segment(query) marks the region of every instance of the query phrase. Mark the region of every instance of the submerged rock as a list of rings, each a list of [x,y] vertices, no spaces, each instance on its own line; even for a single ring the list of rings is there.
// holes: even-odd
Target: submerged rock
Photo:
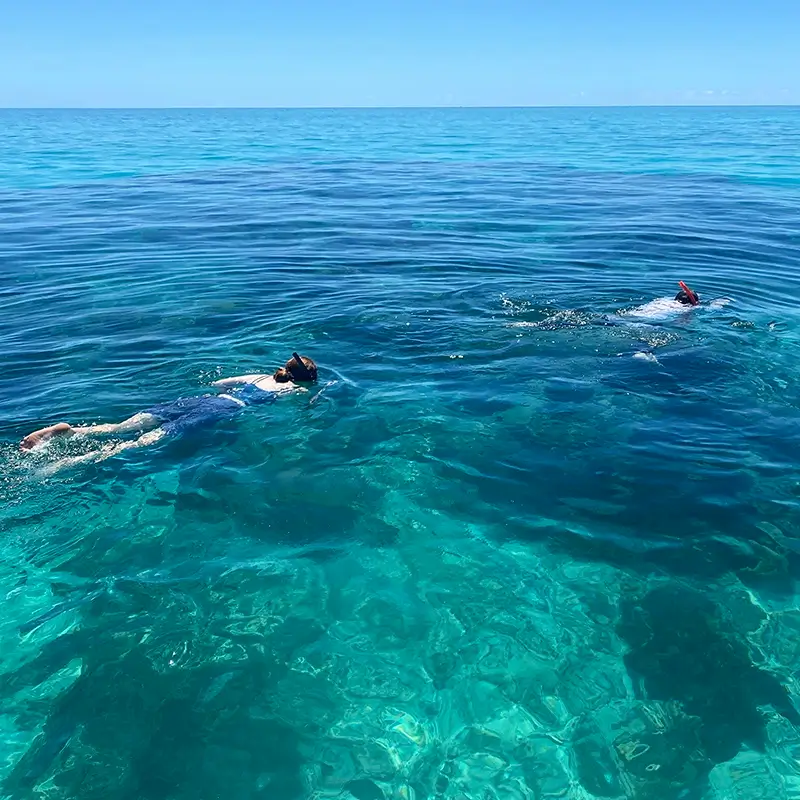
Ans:
[[[752,662],[746,642],[732,629],[725,625],[720,610],[707,596],[676,584],[669,584],[653,590],[638,603],[631,600],[623,604],[619,632],[630,648],[624,659],[633,680],[641,682],[649,699],[678,703],[684,712],[699,719],[698,735],[703,749],[712,762],[719,763],[730,760],[746,745],[762,752],[766,744],[766,718],[760,707],[771,706],[795,725],[800,725],[800,715],[792,704],[787,691],[776,676]]]

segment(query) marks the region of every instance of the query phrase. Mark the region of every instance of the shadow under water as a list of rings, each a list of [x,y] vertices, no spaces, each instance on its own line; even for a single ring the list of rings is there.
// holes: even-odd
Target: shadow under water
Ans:
[[[697,591],[674,585],[668,585],[653,590],[640,600],[627,600],[622,603],[618,633],[630,648],[624,660],[632,679],[649,699],[679,704],[687,714],[699,720],[698,739],[710,762],[717,764],[733,759],[744,745],[763,752],[767,744],[765,711],[761,707],[769,706],[795,725],[800,726],[800,715],[792,703],[786,689],[777,677],[756,665],[746,642],[724,622],[720,609],[707,597]]]
[[[87,616],[95,624],[53,640],[2,689],[3,698],[40,684],[82,662],[74,682],[53,701],[43,728],[3,783],[2,795],[15,798],[39,797],[46,786],[47,797],[134,800],[165,800],[169,798],[220,798],[295,800],[302,792],[299,735],[274,713],[278,687],[288,670],[284,659],[295,645],[304,625],[295,625],[288,639],[277,630],[267,649],[259,635],[235,632],[218,621],[203,639],[181,636],[179,631],[152,639],[144,620],[159,609],[157,600],[130,602],[131,593],[124,590],[97,598]],[[227,640],[218,653],[209,648],[216,635]],[[31,725],[36,721],[36,703],[28,704]]]

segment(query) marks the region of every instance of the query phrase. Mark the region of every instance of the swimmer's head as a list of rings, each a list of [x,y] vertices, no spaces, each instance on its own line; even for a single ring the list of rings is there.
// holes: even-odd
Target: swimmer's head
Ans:
[[[293,382],[294,383],[313,383],[317,381],[317,367],[315,363],[312,359],[294,353],[291,359],[281,368],[276,371],[273,377],[276,382],[281,383]]]
[[[700,303],[698,294],[688,287],[683,281],[679,281],[680,291],[675,297],[676,301],[684,305],[695,306]]]

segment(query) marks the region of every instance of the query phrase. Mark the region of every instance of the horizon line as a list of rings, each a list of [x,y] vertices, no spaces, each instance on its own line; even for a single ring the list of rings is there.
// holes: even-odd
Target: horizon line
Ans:
[[[564,109],[639,109],[687,108],[708,109],[754,108],[800,108],[800,103],[680,103],[648,104],[639,103],[635,104],[591,104],[569,105],[565,104],[519,105],[355,105],[335,106],[331,105],[309,106],[224,106],[194,106],[190,105],[160,106],[0,106],[0,111],[176,111],[180,110],[193,111],[252,111],[261,110],[280,111],[413,110],[510,110],[539,109],[543,110]]]

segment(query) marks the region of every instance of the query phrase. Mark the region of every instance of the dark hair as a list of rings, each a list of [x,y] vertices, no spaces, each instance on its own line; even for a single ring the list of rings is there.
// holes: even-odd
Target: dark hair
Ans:
[[[312,359],[302,356],[294,356],[281,368],[276,371],[273,377],[275,381],[279,383],[294,382],[317,382],[317,367],[315,363]]]
[[[682,290],[676,295],[675,300],[678,302],[685,305],[696,305],[699,301],[699,297],[696,292],[692,291],[693,298],[686,291]]]

